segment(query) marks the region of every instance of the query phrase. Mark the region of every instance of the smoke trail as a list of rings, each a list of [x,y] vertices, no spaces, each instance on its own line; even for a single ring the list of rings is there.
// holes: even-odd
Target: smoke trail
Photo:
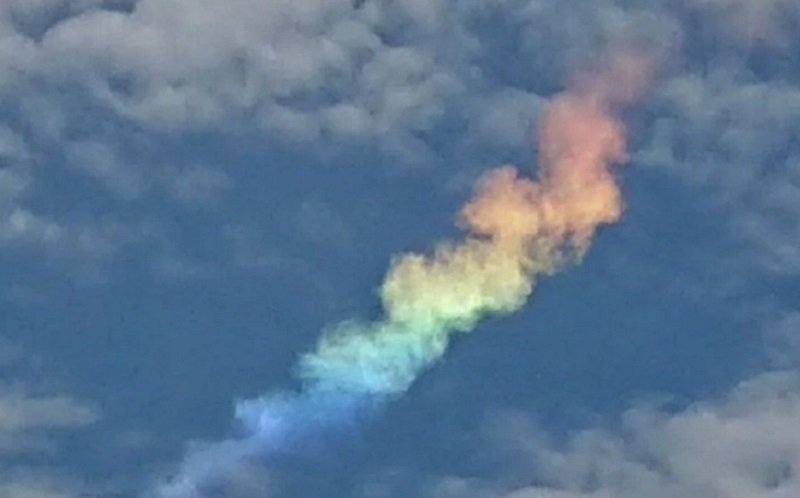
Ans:
[[[578,76],[571,90],[558,96],[544,109],[538,130],[540,169],[538,182],[521,177],[512,166],[490,171],[479,181],[474,198],[460,211],[459,223],[467,233],[463,242],[440,244],[432,255],[408,254],[394,258],[381,289],[384,319],[369,323],[346,321],[326,332],[315,350],[302,357],[297,371],[303,387],[296,393],[280,393],[238,403],[235,414],[250,436],[213,445],[188,456],[177,478],[161,487],[156,496],[173,498],[203,496],[252,459],[308,443],[322,432],[359,419],[359,415],[406,391],[418,375],[443,355],[453,334],[471,332],[482,317],[510,313],[522,307],[540,276],[551,274],[567,263],[581,259],[599,226],[616,222],[622,214],[621,194],[610,167],[626,161],[625,128],[614,112],[637,97],[650,70],[645,58],[628,53],[614,55],[606,71]]]

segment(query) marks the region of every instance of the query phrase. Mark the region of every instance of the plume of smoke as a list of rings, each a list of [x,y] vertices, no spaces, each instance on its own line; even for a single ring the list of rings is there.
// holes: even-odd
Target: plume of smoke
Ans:
[[[511,313],[523,306],[539,278],[583,257],[598,227],[618,221],[623,209],[621,194],[611,167],[626,161],[625,129],[615,111],[634,100],[643,90],[651,66],[647,58],[628,52],[615,54],[604,71],[578,75],[570,90],[558,96],[545,108],[538,130],[540,168],[538,182],[522,176],[510,165],[490,171],[478,182],[474,198],[461,210],[458,223],[467,231],[463,241],[440,244],[431,255],[407,254],[394,258],[380,292],[385,317],[375,322],[346,321],[325,332],[316,350],[302,357],[298,369],[302,389],[293,393],[280,393],[238,403],[235,414],[248,432],[247,438],[215,444],[189,455],[176,478],[160,487],[155,495],[164,498],[205,496],[248,461],[306,444],[322,432],[359,419],[361,414],[406,391],[421,373],[443,355],[453,334],[470,332],[484,316]]]

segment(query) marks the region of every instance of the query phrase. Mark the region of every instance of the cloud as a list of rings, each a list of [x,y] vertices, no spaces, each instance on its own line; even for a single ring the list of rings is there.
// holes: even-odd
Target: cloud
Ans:
[[[485,1],[161,0],[118,1],[10,0],[0,5],[0,101],[14,110],[0,130],[0,249],[26,252],[33,246],[53,260],[102,279],[124,251],[147,251],[154,273],[175,280],[213,275],[214,265],[185,256],[184,246],[161,221],[134,209],[164,195],[184,207],[219,206],[240,179],[231,166],[150,161],[141,154],[149,139],[180,139],[184,133],[234,134],[244,130],[262,137],[292,140],[311,153],[323,147],[372,146],[392,162],[439,164],[458,156],[458,171],[483,168],[491,158],[526,147],[543,97],[560,89],[568,70],[594,58],[599,47],[629,42],[669,47],[672,57],[646,111],[655,117],[637,130],[644,145],[635,162],[674,178],[701,194],[737,242],[737,264],[774,276],[800,273],[799,170],[793,143],[800,130],[800,101],[795,74],[764,55],[754,62],[746,51],[764,46],[789,54],[800,9],[793,0],[573,1]],[[796,444],[788,421],[797,415],[795,381],[789,376],[762,376],[718,402],[701,404],[679,414],[639,407],[627,414],[622,432],[587,431],[561,449],[522,429],[516,436],[530,442],[525,458],[539,481],[512,485],[453,478],[439,483],[435,496],[578,497],[749,496],[796,496],[797,481],[783,469],[796,467]],[[93,408],[71,397],[9,388],[0,392],[0,446],[18,451],[53,450],[49,431],[78,429],[97,415]],[[279,255],[261,229],[234,222],[221,228],[233,248],[226,256],[242,266],[311,273],[302,257]],[[98,217],[92,210],[57,202],[33,203],[36,196],[54,195],[41,186],[58,168],[114,195],[124,207]],[[297,221],[309,240],[348,243],[351,235],[335,209],[312,201],[301,205]],[[59,487],[35,477],[1,479],[0,496],[47,496]],[[777,352],[795,351],[797,318],[788,312],[774,338]],[[785,446],[773,434],[788,431]],[[778,364],[792,366],[793,352]],[[775,463],[768,454],[789,454]]]
[[[0,496],[14,498],[72,498],[98,496],[88,486],[47,463],[50,457],[62,455],[58,435],[84,429],[100,419],[100,411],[96,406],[68,395],[56,392],[33,380],[34,361],[19,348],[14,346],[0,336]]]
[[[347,0],[302,2],[237,0],[222,5],[216,2],[142,0],[129,12],[92,9],[56,22],[42,37],[39,71],[89,88],[95,98],[123,116],[163,129],[207,127],[243,113],[255,113],[262,125],[299,137],[315,137],[323,128],[342,135],[379,133],[406,119],[420,122],[453,83],[428,55],[408,47],[390,47],[383,44],[375,31],[375,20]],[[366,120],[373,126],[366,126],[358,120]]]
[[[54,206],[59,193],[42,187],[51,176],[68,175],[78,186],[99,187],[126,203],[143,205],[164,196],[176,198],[186,207],[213,204],[240,180],[232,168],[207,164],[202,167],[174,168],[174,162],[157,160],[159,140],[200,132],[220,136],[243,132],[313,146],[309,151],[370,148],[386,158],[385,163],[442,165],[450,154],[471,162],[464,167],[475,169],[486,165],[479,153],[484,148],[523,149],[541,97],[560,89],[566,69],[598,53],[598,45],[637,37],[669,41],[674,27],[654,1],[627,11],[608,1],[590,7],[572,2],[560,7],[527,2],[502,2],[490,5],[470,0],[449,4],[439,1],[259,0],[180,0],[98,1],[38,0],[32,3],[15,0],[0,5],[0,101],[9,108],[8,133],[0,133],[0,154],[17,154],[34,166],[14,174],[27,182],[0,214],[0,238],[6,247],[39,247],[74,264],[98,267],[123,250],[160,247],[158,242],[109,236],[115,226],[142,214],[110,209],[103,218],[73,203],[55,213],[28,201],[40,194]],[[522,47],[506,59],[507,46],[498,45],[487,28],[487,19],[502,19]]]
[[[451,477],[437,482],[428,495],[438,498],[492,497],[515,498],[671,498],[691,496],[716,496],[730,498],[771,498],[797,496],[800,491],[800,478],[796,470],[800,464],[800,433],[795,428],[800,412],[800,378],[794,373],[774,373],[761,375],[740,385],[721,401],[700,403],[676,414],[653,407],[641,406],[626,412],[620,430],[594,429],[579,433],[560,446],[550,441],[522,417],[515,416],[494,420],[491,433],[495,443],[505,455],[506,468],[516,471],[491,484],[481,480]]]
[[[109,144],[97,141],[70,142],[66,147],[66,152],[69,163],[80,173],[90,176],[99,182],[110,191],[125,199],[133,199],[139,196],[145,187],[144,181],[141,177],[139,169],[136,165],[122,159],[117,152]]]
[[[32,359],[19,348],[0,336],[0,460],[4,458],[13,458],[21,452],[37,452],[43,450],[49,451],[54,449],[49,437],[53,432],[80,429],[97,421],[100,415],[98,408],[73,397],[53,392],[39,385],[31,380],[33,367]]]
[[[637,164],[657,169],[683,182],[705,199],[705,203],[728,227],[731,234],[746,249],[740,256],[745,265],[775,274],[794,274],[800,271],[800,254],[797,250],[800,235],[794,222],[800,206],[796,193],[800,170],[795,158],[793,137],[800,131],[800,94],[794,86],[780,82],[758,81],[739,62],[729,66],[721,62],[712,67],[705,78],[690,74],[678,75],[663,83],[654,99],[658,116],[648,132],[648,139],[638,154]]]
[[[793,29],[800,13],[797,3],[790,0],[692,0],[683,2],[690,8],[699,10],[711,17],[712,22],[716,23],[721,35],[725,37],[725,41],[732,41],[742,43],[750,47],[761,44],[777,48],[781,47],[785,48],[790,43]]]
[[[645,39],[671,45],[678,24],[652,1],[626,10],[611,2],[584,5],[576,3],[503,2],[489,6],[471,0],[450,4],[420,0],[353,2],[349,0],[288,2],[284,0],[234,0],[229,2],[141,0],[123,9],[102,8],[102,2],[53,3],[23,10],[15,1],[5,10],[43,26],[36,46],[26,42],[33,36],[19,22],[5,25],[11,36],[30,49],[24,67],[47,84],[65,84],[84,89],[99,104],[125,118],[162,131],[208,128],[251,117],[264,130],[307,141],[329,136],[337,140],[359,139],[396,144],[414,143],[420,132],[431,131],[454,117],[476,110],[469,101],[480,102],[485,92],[500,91],[527,81],[494,81],[498,67],[492,37],[482,41],[482,27],[489,16],[509,22],[520,39],[519,59],[508,60],[508,68],[560,83],[568,69],[601,51],[602,46],[620,41]],[[61,16],[51,14],[59,4]]]
[[[0,472],[0,494],[5,498],[86,498],[102,496],[100,492],[69,478],[44,474],[30,470],[19,470],[11,472]]]
[[[232,187],[232,181],[226,173],[220,170],[205,166],[189,166],[181,169],[177,169],[169,174],[170,178],[168,181],[169,189],[177,200],[192,205],[208,205],[218,200],[223,193]]]
[[[28,159],[30,153],[23,137],[6,126],[0,126],[0,162],[4,167]]]
[[[96,411],[72,398],[61,396],[53,396],[31,397],[22,392],[12,390],[0,396],[0,432],[9,433],[16,433],[47,429],[58,429],[84,426],[96,420],[97,416]]]
[[[768,307],[767,313],[771,313],[770,325],[765,332],[765,342],[768,358],[776,368],[796,369],[800,364],[800,311],[794,310],[776,310],[772,307]]]
[[[356,240],[355,236],[343,216],[328,204],[314,199],[307,199],[302,202],[296,215],[296,226],[298,231],[313,244],[321,248],[323,247],[327,250],[334,249],[344,250],[352,248]]]

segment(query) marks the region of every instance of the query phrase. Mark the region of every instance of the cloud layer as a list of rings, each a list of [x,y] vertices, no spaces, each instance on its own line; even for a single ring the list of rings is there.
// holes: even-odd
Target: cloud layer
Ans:
[[[594,429],[579,433],[562,444],[555,444],[529,424],[525,417],[507,416],[492,420],[491,440],[486,450],[499,453],[506,470],[505,482],[490,483],[453,477],[441,480],[425,495],[438,497],[571,498],[674,498],[690,496],[707,496],[733,498],[772,498],[796,496],[800,489],[800,482],[796,470],[800,462],[800,439],[795,428],[800,411],[800,385],[795,373],[776,373],[759,376],[736,387],[728,396],[717,402],[703,402],[677,413],[646,406],[637,407],[626,413],[618,430]]]
[[[329,0],[7,0],[0,5],[0,256],[14,260],[22,281],[36,271],[58,271],[84,282],[111,282],[130,260],[170,283],[231,274],[234,266],[247,272],[303,265],[295,254],[276,254],[277,243],[246,215],[253,208],[241,191],[252,179],[228,158],[206,158],[205,142],[232,140],[231,150],[263,143],[269,151],[284,146],[345,170],[359,153],[389,173],[402,175],[429,166],[458,189],[472,181],[488,163],[521,156],[548,98],[561,87],[572,68],[596,61],[600,50],[627,43],[658,48],[665,56],[659,79],[641,112],[632,113],[635,165],[699,203],[723,236],[715,250],[696,255],[701,275],[671,274],[676,286],[711,275],[728,280],[724,300],[736,295],[736,314],[756,309],[765,320],[773,367],[795,368],[798,318],[793,294],[780,292],[800,272],[797,137],[800,133],[799,7],[794,0],[560,1]],[[509,421],[510,438],[523,441],[513,462],[534,478],[511,475],[504,481],[451,477],[423,490],[436,496],[547,497],[796,497],[799,444],[790,425],[798,416],[798,385],[794,373],[758,375],[717,401],[701,403],[681,412],[635,406],[623,419],[620,430],[586,430],[562,445]],[[80,429],[98,417],[96,409],[74,398],[11,381],[0,385],[0,457],[55,450],[51,431]],[[303,197],[293,207],[307,238],[320,246],[337,237],[345,247],[357,236],[338,209]],[[0,494],[13,497],[77,495],[81,483],[64,484],[45,470],[20,468],[1,476]],[[242,475],[242,496],[271,485]],[[181,227],[194,223],[208,228],[201,237],[187,237]],[[196,253],[197,239],[221,241],[207,254]],[[28,296],[25,282],[9,282],[9,296]],[[300,166],[293,162],[277,166],[258,156],[277,175]],[[692,289],[700,303],[715,293],[710,285]],[[191,158],[163,152],[190,142]],[[753,279],[769,291],[751,289]]]

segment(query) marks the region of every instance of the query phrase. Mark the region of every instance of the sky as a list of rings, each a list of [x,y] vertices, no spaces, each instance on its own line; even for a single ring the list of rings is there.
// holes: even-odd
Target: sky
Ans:
[[[787,498],[800,496],[800,198],[800,4],[795,0],[92,0],[1,0],[0,5],[0,497],[19,498]],[[506,165],[515,165],[523,183],[547,179],[553,153],[543,138],[555,105],[567,96],[584,103],[594,96],[624,130],[625,156],[611,154],[621,211],[592,225],[590,245],[568,235],[555,246],[530,298],[487,308],[468,334],[456,333],[402,385],[369,384],[369,407],[297,401],[333,376],[308,358],[326,359],[342,322],[370,335],[403,323],[403,305],[386,296],[407,254],[440,255],[442,244],[489,238],[478,217],[465,225],[463,205],[477,206],[486,177]],[[289,392],[288,424],[302,437],[278,444],[247,423],[241,407],[269,407]],[[613,55],[634,51],[649,60],[647,83],[634,100],[608,96],[624,87]],[[213,477],[174,496],[168,486],[198,472]],[[470,279],[458,275],[431,295],[458,288]],[[354,371],[365,378],[371,364],[355,362]]]

